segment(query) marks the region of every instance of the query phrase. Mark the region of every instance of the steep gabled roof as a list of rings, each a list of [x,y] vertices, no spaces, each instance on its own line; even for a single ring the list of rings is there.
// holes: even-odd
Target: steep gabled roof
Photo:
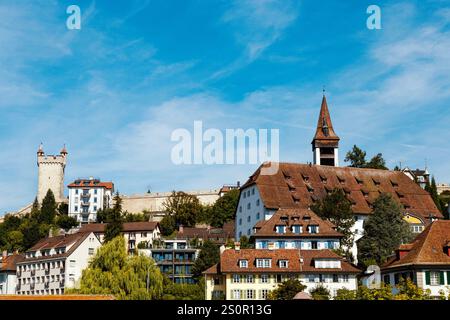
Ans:
[[[403,245],[398,249],[408,251],[410,251],[400,258],[394,258],[387,262],[383,267],[383,269],[409,265],[445,265],[450,266],[450,256],[444,252],[444,248],[449,245],[450,237],[450,220],[437,220],[427,226],[423,232],[417,236],[411,244]]]
[[[322,100],[320,112],[319,116],[315,135],[312,143],[317,140],[322,140],[326,141],[329,140],[334,141],[339,140],[339,138],[334,131],[325,95],[324,95]]]
[[[146,222],[126,222],[122,224],[122,232],[147,231],[152,231],[156,229],[159,223],[157,222],[144,221]],[[81,227],[79,231],[80,233],[85,232],[104,233],[107,225],[107,223],[89,223],[91,224],[86,224]]]
[[[327,221],[323,220],[312,211],[304,208],[281,208],[269,219],[258,222],[255,226],[256,232],[251,236],[256,238],[261,237],[295,237],[297,238],[304,237],[308,238],[313,237],[329,237],[340,238],[344,236],[335,230],[333,224]],[[309,225],[315,225],[319,226],[319,232],[315,234],[307,233],[305,227]],[[291,229],[292,225],[299,225],[303,226],[303,232],[299,234],[293,233]],[[278,225],[286,225],[286,233],[282,234],[277,234],[275,228]]]
[[[24,258],[23,254],[18,254],[17,253],[4,257],[0,257],[0,272],[16,272],[16,264],[24,259]]]
[[[352,204],[352,210],[354,214],[371,214],[373,201],[382,193],[389,193],[396,200],[404,206],[406,212],[418,215],[425,219],[429,219],[430,214],[438,218],[443,218],[429,194],[402,172],[386,170],[325,166],[294,163],[278,163],[279,168],[276,174],[270,175],[261,174],[261,168],[269,166],[275,167],[274,163],[265,163],[260,166],[241,188],[242,190],[251,185],[256,184],[262,200],[265,207],[270,209],[289,208],[308,208],[315,202],[323,198],[335,188],[343,189]]]
[[[343,258],[330,250],[309,250],[287,249],[270,250],[262,249],[242,249],[238,250],[232,249],[227,249],[221,254],[219,263],[206,270],[204,274],[231,273],[290,273],[294,272],[319,273],[360,273],[360,270],[351,264],[343,260]],[[335,259],[341,261],[341,268],[315,268],[314,259]],[[271,268],[259,268],[256,263],[256,259],[271,259]],[[239,261],[243,259],[248,261],[248,268],[240,268]],[[280,260],[288,260],[288,268],[280,268],[279,263]]]

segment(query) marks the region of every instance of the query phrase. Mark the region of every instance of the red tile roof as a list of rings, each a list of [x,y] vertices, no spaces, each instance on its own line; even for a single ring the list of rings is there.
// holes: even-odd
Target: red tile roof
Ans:
[[[410,251],[398,260],[396,257],[389,260],[383,267],[383,269],[405,266],[416,265],[443,265],[450,266],[450,256],[443,251],[450,239],[450,220],[436,220],[425,228],[423,232],[417,236],[411,244],[404,245],[400,246],[399,250]]]
[[[101,187],[112,190],[114,189],[114,185],[113,182],[102,182],[96,179],[92,180],[88,179],[80,179],[82,180],[77,180],[67,186],[70,188],[76,187],[80,188],[84,188]]]
[[[206,274],[227,273],[289,273],[296,272],[319,273],[360,273],[360,270],[351,264],[343,260],[343,258],[328,249],[322,250],[309,250],[287,249],[270,250],[262,249],[242,249],[238,250],[232,249],[227,249],[221,254],[219,264],[213,266],[205,271]],[[337,259],[341,261],[341,268],[314,268],[314,259],[325,259],[323,258],[333,259]],[[256,267],[256,259],[271,259],[271,268],[260,268]],[[288,260],[288,268],[280,268],[278,262],[281,260]],[[239,261],[244,259],[248,261],[248,268],[240,268]],[[302,257],[303,263],[300,262]]]
[[[261,237],[294,237],[298,238],[303,237],[329,237],[340,238],[344,236],[335,230],[333,224],[327,221],[323,220],[312,211],[308,209],[300,208],[281,208],[268,220],[263,220],[258,222],[255,226],[256,232],[251,236],[256,238]],[[315,234],[308,233],[305,228],[309,225],[317,225],[319,228],[319,233]],[[303,225],[303,232],[299,234],[293,233],[291,229],[293,225]],[[282,225],[286,226],[286,233],[282,234],[277,233],[275,229],[276,225]]]
[[[5,272],[9,271],[12,272],[16,272],[16,264],[24,259],[24,258],[23,254],[13,254],[2,258],[1,256],[0,259],[0,266],[1,266],[0,270],[1,272]]]
[[[271,164],[267,163],[260,166],[242,187],[243,189],[251,185],[256,184],[265,207],[271,209],[295,207],[300,208],[307,208],[316,201],[324,197],[335,188],[343,189],[352,204],[352,211],[356,214],[372,214],[372,204],[380,193],[390,193],[394,199],[402,203],[405,207],[405,211],[428,219],[430,214],[440,218],[444,218],[433,201],[430,195],[402,172],[385,170],[313,165],[294,163],[279,163],[279,171],[273,175],[260,175],[261,168]]]
[[[156,222],[144,221],[146,222],[127,222],[123,223],[123,227],[122,232],[146,231],[154,231],[159,224],[160,223]],[[107,223],[91,223],[87,224],[83,224],[79,231],[80,233],[85,232],[104,233],[107,225]]]

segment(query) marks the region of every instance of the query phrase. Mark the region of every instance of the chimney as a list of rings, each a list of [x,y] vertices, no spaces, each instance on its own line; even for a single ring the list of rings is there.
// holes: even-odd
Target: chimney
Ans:
[[[7,257],[8,253],[7,250],[3,250],[2,253],[2,257],[3,259]]]
[[[222,255],[222,254],[225,250],[226,249],[224,245],[221,245],[219,251],[220,249],[220,255]]]
[[[181,223],[179,226],[179,233],[183,233],[183,229],[184,231],[183,226]]]
[[[235,242],[234,245],[235,245],[235,249],[236,251],[240,251],[240,242]]]
[[[446,253],[449,257],[450,255],[450,241],[448,241],[446,245],[444,247],[444,253]]]
[[[49,235],[48,236],[49,238],[53,237],[53,230],[51,227],[49,230]]]

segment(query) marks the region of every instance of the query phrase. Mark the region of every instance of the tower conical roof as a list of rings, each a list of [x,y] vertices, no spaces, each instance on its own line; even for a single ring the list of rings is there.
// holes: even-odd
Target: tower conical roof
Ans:
[[[326,99],[325,95],[323,95],[320,112],[315,135],[313,139],[313,142],[317,140],[339,140],[339,138],[334,131]]]

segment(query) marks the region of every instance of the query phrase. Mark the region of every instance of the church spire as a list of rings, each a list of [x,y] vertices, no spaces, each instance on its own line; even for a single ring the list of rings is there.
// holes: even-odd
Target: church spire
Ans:
[[[338,166],[338,150],[339,138],[334,131],[328,106],[324,90],[323,95],[320,111],[319,118],[317,124],[316,132],[312,141],[312,149],[314,153],[314,164],[334,166]]]
[[[44,155],[43,145],[42,141],[40,144],[37,152],[38,156],[40,155]]]

